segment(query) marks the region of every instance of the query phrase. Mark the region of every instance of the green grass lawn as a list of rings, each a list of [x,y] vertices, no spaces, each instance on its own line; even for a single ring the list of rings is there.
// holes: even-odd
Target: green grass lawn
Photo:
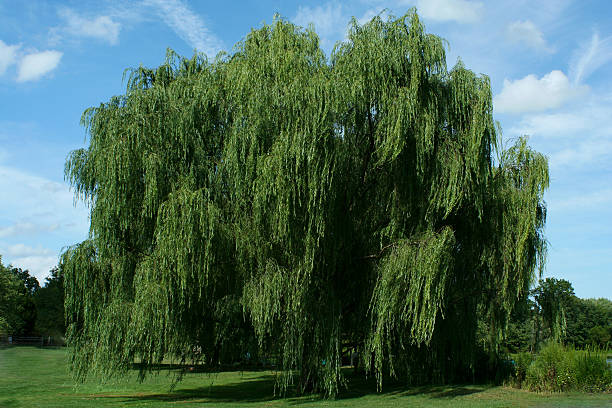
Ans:
[[[381,393],[376,393],[371,383],[358,378],[349,378],[349,389],[341,394],[337,400],[325,400],[314,396],[277,398],[273,397],[274,383],[274,373],[266,371],[226,372],[213,375],[202,373],[189,373],[171,390],[175,373],[166,371],[148,378],[142,383],[137,381],[135,373],[124,380],[103,384],[91,382],[75,387],[67,368],[65,349],[41,349],[29,347],[0,348],[0,407],[97,407],[102,406],[155,407],[178,406],[255,407],[302,406],[306,408],[327,406],[334,407],[453,407],[612,407],[612,395],[575,393],[569,394],[537,394],[505,387],[469,385],[445,387],[432,387],[410,388],[396,386],[388,387]]]

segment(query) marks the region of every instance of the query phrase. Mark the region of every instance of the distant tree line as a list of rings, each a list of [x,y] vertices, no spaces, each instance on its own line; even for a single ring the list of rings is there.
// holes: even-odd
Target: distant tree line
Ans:
[[[0,255],[0,335],[30,335],[63,336],[65,332],[64,313],[64,287],[62,273],[58,267],[53,268],[42,287],[36,278],[30,275],[29,271],[10,265],[4,266]]]
[[[612,337],[612,301],[606,298],[592,299],[583,299],[576,296],[570,282],[564,279],[546,278],[530,291],[530,296],[525,298],[514,310],[510,319],[506,339],[502,344],[506,351],[512,353],[527,351],[536,351],[539,347],[550,339],[581,349],[591,347],[608,348]]]

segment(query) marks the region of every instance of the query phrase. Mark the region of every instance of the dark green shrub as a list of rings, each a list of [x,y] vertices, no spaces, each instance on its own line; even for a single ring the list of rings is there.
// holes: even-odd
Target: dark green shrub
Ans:
[[[533,391],[565,391],[573,388],[575,381],[572,370],[573,351],[567,350],[560,344],[553,342],[548,342],[540,351],[527,370],[526,375],[526,384],[527,388]]]
[[[525,380],[527,373],[527,371],[533,360],[533,354],[526,352],[520,352],[515,357],[515,370],[514,374],[516,385],[520,388]]]
[[[612,370],[608,365],[605,354],[597,351],[587,351],[577,355],[576,362],[576,368],[575,373],[577,386],[584,391],[594,392],[610,390],[612,387]]]
[[[568,391],[572,390],[587,391],[603,391],[612,390],[612,373],[606,362],[604,353],[594,352],[579,352],[571,348],[567,348],[555,342],[548,342],[541,350],[527,369],[524,385],[531,391]]]

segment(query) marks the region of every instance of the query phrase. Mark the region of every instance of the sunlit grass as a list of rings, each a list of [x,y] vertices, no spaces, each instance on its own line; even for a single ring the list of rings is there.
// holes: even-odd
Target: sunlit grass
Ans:
[[[274,373],[269,371],[237,371],[212,374],[189,371],[173,389],[176,371],[167,370],[147,378],[144,382],[139,383],[136,371],[124,379],[103,384],[93,381],[78,386],[74,385],[67,368],[65,349],[41,349],[29,347],[0,348],[0,407],[99,407],[104,406],[159,407],[185,403],[194,406],[237,407],[269,407],[299,405],[307,407],[411,407],[522,407],[526,406],[563,407],[581,406],[600,407],[612,407],[612,395],[575,393],[569,394],[536,394],[510,388],[479,385],[468,385],[408,388],[398,385],[389,386],[381,393],[376,393],[374,383],[359,377],[349,377],[349,388],[340,394],[338,400],[327,400],[314,396],[300,396],[290,395],[284,398],[274,397]]]

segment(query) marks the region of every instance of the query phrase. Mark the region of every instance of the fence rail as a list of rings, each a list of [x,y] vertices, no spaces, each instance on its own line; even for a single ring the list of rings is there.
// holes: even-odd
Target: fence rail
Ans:
[[[65,343],[64,338],[55,336],[0,336],[0,345],[9,346],[16,345],[25,345],[42,347],[57,346],[63,346]]]

